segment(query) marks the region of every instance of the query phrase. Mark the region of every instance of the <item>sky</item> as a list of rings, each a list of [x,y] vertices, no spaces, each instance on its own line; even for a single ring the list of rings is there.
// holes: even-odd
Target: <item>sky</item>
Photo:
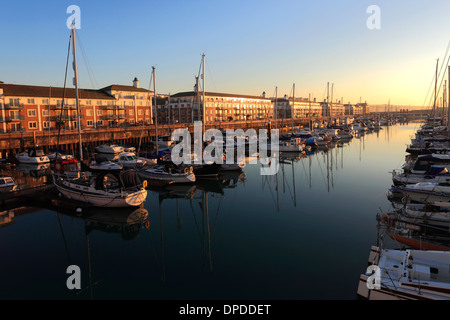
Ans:
[[[157,93],[168,94],[192,90],[201,64],[202,54],[205,54],[205,91],[253,95],[291,96],[295,83],[295,97],[314,97],[320,101],[326,98],[327,83],[333,86],[333,100],[354,103],[365,101],[374,105],[386,104],[412,106],[429,105],[430,89],[438,58],[440,67],[447,63],[446,50],[450,40],[450,0],[387,0],[383,1],[347,0],[334,1],[328,0],[193,0],[63,1],[11,1],[1,0],[0,39],[0,81],[7,83],[52,86],[63,86],[70,30],[65,25],[73,12],[66,13],[71,4],[80,8],[80,27],[77,31],[77,55],[80,88],[97,89],[113,84],[131,85],[136,76],[140,81],[140,87],[154,89],[150,80],[153,65],[156,73],[155,82]],[[366,23],[375,21],[374,11],[366,11],[371,4],[379,7],[379,29],[370,29]],[[68,83],[72,86],[73,73],[69,72]]]

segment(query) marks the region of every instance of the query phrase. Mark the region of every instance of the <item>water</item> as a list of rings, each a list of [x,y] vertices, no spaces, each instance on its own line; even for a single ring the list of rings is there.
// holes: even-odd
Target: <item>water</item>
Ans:
[[[406,145],[420,124],[411,123],[388,127],[327,150],[321,150],[292,161],[286,161],[275,176],[260,176],[259,165],[247,165],[242,175],[230,174],[225,186],[211,183],[191,187],[173,187],[172,192],[150,191],[143,210],[135,212],[96,212],[85,216],[37,208],[24,213],[16,212],[12,222],[0,228],[0,248],[2,255],[0,267],[0,299],[184,299],[250,299],[291,300],[304,299],[351,300],[356,298],[359,275],[365,271],[370,247],[377,242],[376,213],[393,208],[385,193],[392,183],[390,171],[400,168],[404,161]],[[81,270],[81,290],[68,290],[66,267],[77,264]],[[127,217],[139,217],[136,224],[119,223]],[[102,223],[106,218],[117,223]]]

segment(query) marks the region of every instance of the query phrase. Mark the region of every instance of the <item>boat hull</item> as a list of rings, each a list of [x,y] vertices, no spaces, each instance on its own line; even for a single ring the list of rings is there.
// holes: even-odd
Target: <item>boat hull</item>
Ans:
[[[106,207],[110,208],[115,207],[133,207],[140,206],[145,200],[147,196],[147,190],[143,189],[133,193],[128,194],[128,193],[125,194],[117,193],[117,196],[112,197],[109,195],[95,194],[93,193],[80,191],[63,184],[64,183],[55,182],[55,185],[60,193],[66,198],[90,204],[90,205],[98,207]]]

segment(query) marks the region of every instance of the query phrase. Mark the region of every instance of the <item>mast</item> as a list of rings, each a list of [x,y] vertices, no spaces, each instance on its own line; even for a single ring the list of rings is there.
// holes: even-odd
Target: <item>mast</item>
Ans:
[[[82,146],[81,133],[80,112],[79,104],[78,87],[78,78],[77,69],[76,50],[75,29],[75,25],[76,24],[72,23],[72,29],[71,27],[72,36],[73,58],[74,59],[73,66],[74,72],[75,78],[74,76],[74,81],[76,96],[77,121],[78,134],[79,138],[79,158],[81,162],[83,159]]]
[[[434,117],[436,116],[435,111],[436,113],[435,107],[436,109],[437,90],[437,85],[438,69],[438,65],[439,59],[437,59],[436,65],[435,82],[435,92],[434,96],[433,111],[433,117]],[[434,119],[433,120],[433,129],[434,127]],[[434,128],[433,131],[434,133]]]
[[[449,89],[448,92],[448,97],[447,116],[447,135],[450,136],[450,88]],[[450,87],[450,70],[450,66],[448,66],[448,80],[449,86]]]
[[[206,113],[205,96],[205,54],[202,54],[202,81],[203,99],[203,136],[205,133]]]
[[[331,111],[329,109],[329,82],[327,82],[327,100],[326,98],[327,104],[326,103],[327,112]],[[328,114],[328,119],[330,119],[330,117]]]
[[[312,123],[311,108],[311,95],[309,92],[309,99],[308,97],[309,103],[309,127],[311,131],[312,129]]]
[[[157,118],[158,116],[156,98],[156,85],[155,72],[155,68],[153,65],[152,67],[153,82],[154,96],[155,115],[154,117],[155,121],[155,130],[156,152],[156,156],[158,156],[159,149],[158,140],[158,122]]]
[[[275,128],[276,130],[277,128],[277,86],[275,89],[275,97],[274,112]]]
[[[295,107],[294,109],[295,101],[295,82],[293,85],[293,100],[291,112],[292,124],[292,134],[294,130],[294,111]]]
[[[330,125],[331,125],[333,120],[332,109],[333,97],[334,83],[332,83],[331,95],[330,108]]]

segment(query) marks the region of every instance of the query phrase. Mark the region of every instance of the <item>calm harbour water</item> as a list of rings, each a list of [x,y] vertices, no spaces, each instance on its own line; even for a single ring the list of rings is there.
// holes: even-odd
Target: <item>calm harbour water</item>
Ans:
[[[359,275],[365,271],[370,247],[377,242],[376,212],[391,210],[392,206],[385,195],[392,183],[390,171],[400,168],[405,158],[405,149],[415,131],[420,127],[418,122],[387,127],[327,150],[319,150],[295,160],[283,162],[276,176],[260,176],[259,164],[247,165],[243,174],[229,174],[219,180],[223,183],[205,183],[192,186],[173,186],[170,191],[150,191],[144,209],[134,212],[100,211],[79,216],[45,209],[38,209],[13,217],[13,223],[0,228],[0,245],[2,256],[0,267],[0,299],[118,299],[183,300],[210,299],[291,300],[304,299],[351,300],[356,298]],[[81,290],[68,290],[66,267],[77,264],[81,269]],[[119,223],[143,213],[143,218],[134,225]]]

